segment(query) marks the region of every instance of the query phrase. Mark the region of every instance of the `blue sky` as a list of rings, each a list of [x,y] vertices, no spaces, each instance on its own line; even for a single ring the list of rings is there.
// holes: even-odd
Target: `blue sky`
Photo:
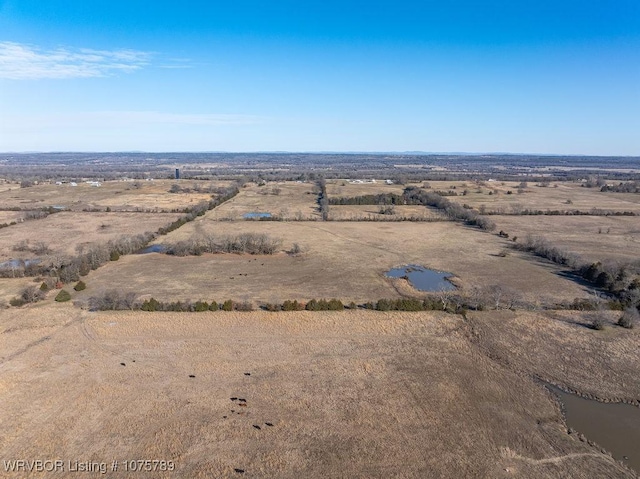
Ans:
[[[65,0],[0,0],[0,151],[374,151],[499,152],[613,155],[640,155],[640,2],[636,0],[582,1],[567,0],[403,1],[220,1]]]

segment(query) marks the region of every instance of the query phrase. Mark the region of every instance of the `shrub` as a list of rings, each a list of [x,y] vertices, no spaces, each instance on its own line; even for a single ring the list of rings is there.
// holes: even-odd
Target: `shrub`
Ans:
[[[385,299],[379,299],[375,306],[375,309],[379,311],[390,311],[392,308],[392,304],[391,300]]]
[[[68,301],[72,298],[71,297],[70,293],[63,289],[55,296],[55,301],[60,302],[64,302]]]
[[[592,323],[592,328],[595,330],[604,330],[605,328],[605,323],[604,319],[600,318],[596,318]]]
[[[197,301],[194,306],[194,311],[197,312],[201,312],[209,310],[209,304],[206,302],[201,301]]]
[[[10,305],[16,307],[20,307],[27,303],[20,297],[14,297],[16,298],[12,298],[9,302]]]
[[[40,290],[45,292],[49,290],[49,287],[46,282],[42,282],[42,284],[40,286]]]
[[[152,297],[148,300],[144,301],[141,306],[141,310],[146,311],[156,311],[159,309],[160,303]]]
[[[233,301],[229,299],[224,302],[221,309],[224,311],[232,311],[234,306],[234,305]]]
[[[74,287],[74,290],[77,291],[82,291],[86,289],[86,285],[83,281],[79,281]]]
[[[136,293],[132,292],[127,293],[115,290],[110,290],[105,292],[100,296],[91,297],[88,302],[91,310],[132,310],[137,306],[136,299]]]
[[[209,310],[212,311],[216,311],[220,309],[218,304],[216,301],[212,301],[209,305]]]
[[[238,303],[235,305],[235,309],[239,311],[253,311],[254,309],[253,305],[251,302],[247,301],[242,301],[244,302]]]
[[[636,323],[640,318],[640,314],[637,308],[632,307],[625,310],[623,314],[619,319],[617,323],[620,326],[627,329],[632,329]]]
[[[287,300],[282,304],[282,310],[285,311],[297,311],[305,309],[303,305],[296,300],[293,301]]]
[[[334,311],[341,310],[345,309],[343,304],[340,300],[336,299],[331,299],[328,303],[328,310],[332,310]]]
[[[112,251],[110,255],[110,261],[115,261],[119,260],[120,256],[120,254],[116,251]]]

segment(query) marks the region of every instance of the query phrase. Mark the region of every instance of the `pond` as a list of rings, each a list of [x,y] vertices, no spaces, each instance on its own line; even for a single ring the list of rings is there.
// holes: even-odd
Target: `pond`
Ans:
[[[160,253],[164,253],[166,251],[166,247],[163,245],[158,244],[154,244],[146,247],[136,252],[136,254]]]
[[[412,286],[419,291],[447,291],[456,289],[454,285],[447,279],[453,275],[451,273],[433,270],[417,265],[409,265],[391,269],[386,274],[387,277],[398,278],[406,277]]]
[[[617,403],[604,403],[565,392],[556,387],[547,384],[547,386],[561,401],[567,425],[592,440],[612,454],[614,458],[623,462],[640,474],[640,412],[640,408],[629,404]]]
[[[13,268],[28,267],[28,266],[40,263],[42,261],[39,259],[30,259],[25,260],[19,259],[14,259],[0,263],[0,268]]]
[[[252,219],[271,218],[272,214],[267,212],[251,212],[243,215],[243,218],[248,219]]]

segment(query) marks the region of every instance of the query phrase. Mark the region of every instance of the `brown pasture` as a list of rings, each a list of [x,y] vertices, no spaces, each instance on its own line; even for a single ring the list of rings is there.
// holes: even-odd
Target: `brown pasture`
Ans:
[[[124,235],[133,235],[148,232],[154,232],[160,227],[165,226],[181,216],[180,214],[128,213],[113,212],[108,213],[59,212],[42,219],[26,221],[9,227],[0,229],[0,261],[16,258],[28,259],[37,256],[29,251],[13,251],[13,247],[22,241],[28,241],[32,246],[37,242],[43,242],[56,254],[75,254],[77,246],[106,242]]]
[[[403,280],[392,282],[383,274],[392,267],[409,264],[418,264],[455,274],[455,282],[464,289],[497,285],[510,294],[537,303],[543,303],[584,297],[589,294],[585,288],[559,274],[560,268],[522,253],[513,252],[504,257],[500,254],[510,242],[495,235],[450,222],[421,223],[329,222],[261,222],[255,221],[217,222],[208,214],[159,239],[156,243],[169,243],[212,235],[220,237],[242,233],[265,233],[282,241],[281,253],[271,256],[219,254],[182,258],[156,254],[123,257],[118,263],[109,264],[90,274],[89,281],[98,290],[117,286],[140,294],[183,299],[244,299],[268,302],[279,300],[335,297],[348,301],[367,301],[400,296]],[[298,256],[290,256],[283,251],[290,251],[294,243],[299,243],[303,253]]]
[[[548,311],[544,312],[516,311],[470,312],[468,317],[476,333],[474,337],[478,344],[493,357],[517,371],[524,371],[566,388],[603,399],[618,400],[638,400],[640,396],[640,383],[637,379],[640,362],[640,329],[628,330],[615,325],[621,313],[614,311],[581,312],[575,311]],[[591,324],[595,318],[604,318],[606,325],[602,331],[592,329]]]
[[[381,180],[376,180],[376,183],[350,183],[349,180],[329,180],[327,183],[327,193],[329,198],[336,197],[353,197],[374,194],[374,195],[392,193],[401,195],[405,187],[410,185],[393,184],[389,185]]]
[[[320,218],[317,202],[318,196],[313,183],[283,182],[272,182],[262,186],[251,183],[246,184],[236,196],[208,214],[209,217],[218,220],[241,220],[246,213],[258,212],[268,213],[286,220],[298,219],[313,220]]]
[[[599,188],[589,188],[581,186],[581,183],[567,182],[553,182],[547,187],[538,186],[534,183],[529,183],[524,192],[518,194],[518,182],[507,182],[503,185],[500,181],[494,182],[484,182],[481,187],[472,182],[466,182],[467,188],[462,186],[463,182],[447,182],[443,184],[436,182],[430,182],[432,189],[448,190],[452,186],[456,185],[456,191],[460,196],[449,197],[450,201],[455,201],[461,204],[465,203],[479,210],[484,205],[487,211],[505,213],[510,213],[520,211],[524,209],[541,210],[565,210],[589,212],[595,209],[611,211],[631,211],[640,214],[640,205],[636,197],[640,195],[621,194],[600,192]],[[464,189],[468,191],[467,195],[461,196]],[[630,201],[630,195],[634,200]]]
[[[440,477],[633,478],[633,474],[597,449],[567,434],[558,405],[540,385],[485,356],[483,350],[470,342],[463,319],[451,315],[348,311],[336,313],[246,313],[156,314],[140,312],[87,313],[67,305],[40,305],[25,309],[21,317],[1,310],[0,361],[0,428],[0,453],[5,460],[55,458],[67,462],[88,461],[108,463],[150,459],[173,461],[174,472],[137,473],[142,477],[175,478],[239,477],[241,470],[247,477],[312,478],[339,477]],[[3,473],[3,478],[39,477],[34,475]],[[62,478],[78,476],[67,469],[55,475]]]
[[[492,220],[496,222],[498,228],[513,236],[517,236],[521,243],[527,235],[540,236],[546,238],[554,245],[566,250],[580,254],[587,261],[602,261],[607,260],[631,262],[637,261],[640,256],[640,218],[636,217],[608,216],[519,216],[510,215],[506,216],[491,216]]]
[[[135,181],[105,181],[98,187],[92,186],[85,182],[78,182],[75,187],[67,183],[61,185],[49,184],[41,184],[26,188],[20,188],[16,185],[9,191],[0,191],[0,204],[5,208],[35,209],[53,206],[61,206],[74,211],[81,211],[85,209],[99,209],[104,211],[108,207],[114,211],[154,210],[158,211],[180,209],[191,207],[201,201],[207,201],[212,198],[209,189],[228,186],[229,182],[222,181],[208,182],[185,180],[155,180],[151,181],[137,180]],[[200,192],[181,193],[169,194],[169,190],[174,183],[186,188],[200,187]]]

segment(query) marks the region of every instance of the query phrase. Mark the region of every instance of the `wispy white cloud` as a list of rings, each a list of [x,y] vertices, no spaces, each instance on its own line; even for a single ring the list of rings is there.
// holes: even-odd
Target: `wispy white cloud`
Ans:
[[[104,50],[60,48],[49,50],[41,49],[30,45],[12,42],[0,42],[0,78],[17,80],[24,79],[57,79],[102,77],[118,72],[131,72],[139,69],[149,64],[152,53],[133,50]]]

